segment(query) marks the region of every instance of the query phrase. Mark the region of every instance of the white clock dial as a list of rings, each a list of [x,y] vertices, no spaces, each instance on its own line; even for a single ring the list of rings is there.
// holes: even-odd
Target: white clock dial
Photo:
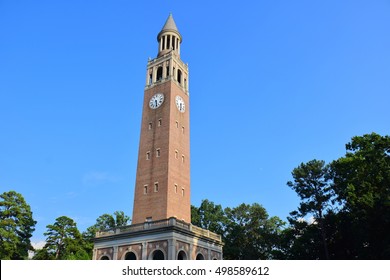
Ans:
[[[178,110],[183,113],[184,111],[185,113],[185,103],[183,99],[179,96],[176,96],[175,101],[176,101],[176,105]]]
[[[150,108],[155,109],[156,109],[161,106],[164,100],[164,95],[162,93],[158,93],[154,95],[153,95],[150,100],[149,104]]]

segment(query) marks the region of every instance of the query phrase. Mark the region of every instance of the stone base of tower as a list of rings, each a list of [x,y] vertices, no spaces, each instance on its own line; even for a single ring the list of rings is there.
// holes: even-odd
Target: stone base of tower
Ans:
[[[116,228],[111,230],[98,232],[94,241],[93,259],[96,260],[222,260],[222,245],[221,236],[207,230],[202,229],[191,224],[180,221],[174,218],[164,220],[156,221]]]

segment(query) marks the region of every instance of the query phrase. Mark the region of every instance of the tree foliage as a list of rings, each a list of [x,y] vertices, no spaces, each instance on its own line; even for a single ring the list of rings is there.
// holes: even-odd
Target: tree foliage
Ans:
[[[301,163],[299,167],[295,168],[292,172],[292,174],[294,181],[287,182],[287,185],[293,189],[297,193],[301,200],[300,206],[298,207],[298,211],[291,212],[293,219],[291,223],[296,226],[301,227],[301,225],[294,224],[297,217],[302,218],[309,214],[312,214],[314,218],[321,236],[321,240],[324,250],[324,255],[326,259],[329,259],[328,247],[324,222],[324,216],[330,204],[330,200],[332,196],[332,190],[329,183],[328,172],[328,167],[326,166],[324,161],[318,160],[312,160],[307,163]],[[313,228],[312,226],[306,229]]]
[[[51,225],[47,225],[47,231],[43,234],[48,237],[46,239],[46,243],[42,250],[38,251],[34,258],[37,259],[52,259],[59,260],[82,259],[91,259],[85,249],[85,243],[80,232],[79,231],[75,222],[70,218],[65,216],[61,216],[56,219],[55,223]]]
[[[348,228],[353,229],[354,237],[350,240],[348,249],[351,253],[350,258],[369,259],[390,259],[390,236],[389,232],[390,226],[390,137],[373,133],[365,135],[353,137],[351,142],[346,145],[347,155],[331,163],[331,174],[333,181],[332,187],[337,195],[337,199],[343,206],[343,210],[344,224],[348,224]]]
[[[292,171],[294,182],[288,182],[289,186],[295,190],[301,199],[301,203],[297,211],[291,213],[290,222],[290,228],[285,231],[285,246],[286,258],[299,259],[318,259],[322,258],[343,259],[390,259],[390,137],[372,133],[367,135],[353,137],[351,142],[347,143],[345,156],[333,161],[327,167],[323,161],[314,160],[300,166]],[[314,223],[310,224],[301,221],[297,218],[310,213],[314,216]],[[325,247],[325,254],[321,252],[316,244],[323,243]],[[338,203],[338,208],[329,207],[333,203]]]
[[[199,208],[192,206],[192,222],[193,224],[221,235],[224,243],[224,259],[271,259],[278,255],[279,236],[282,230],[284,223],[279,218],[275,217],[270,218],[264,207],[256,203],[251,205],[247,204],[242,204],[236,207],[223,209],[221,205],[216,205],[207,199],[203,200]]]
[[[36,221],[33,220],[31,208],[26,202],[22,195],[14,191],[8,191],[10,192],[5,192],[0,195],[0,259],[26,259],[28,256],[28,251],[33,249],[31,245],[30,239],[35,228]]]

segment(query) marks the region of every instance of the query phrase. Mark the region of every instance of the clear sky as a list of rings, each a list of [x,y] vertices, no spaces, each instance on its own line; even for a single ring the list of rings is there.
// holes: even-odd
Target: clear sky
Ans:
[[[294,1],[164,1],[86,0],[30,1],[0,0],[0,192],[14,190],[21,193],[32,208],[37,223],[33,242],[44,240],[43,232],[57,217],[65,215],[74,219],[82,232],[101,215],[121,209],[131,217],[147,60],[156,57],[158,48],[156,37],[171,11],[182,37],[181,58],[189,64],[191,109],[191,172],[192,204],[197,206],[206,198],[225,207],[234,207],[242,203],[261,203],[272,214],[284,219],[300,204],[296,194],[286,186],[293,168],[312,159],[322,159],[328,162],[344,155],[346,143],[354,136],[374,132],[384,135],[390,134],[390,1],[331,0],[327,1],[298,0]]]

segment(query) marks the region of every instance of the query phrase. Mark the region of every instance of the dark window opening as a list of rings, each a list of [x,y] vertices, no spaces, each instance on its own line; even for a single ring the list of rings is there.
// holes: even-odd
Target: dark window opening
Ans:
[[[160,65],[160,67],[158,67],[157,72],[157,81],[160,81],[162,79],[163,73],[163,69]]]
[[[164,254],[161,250],[158,250],[154,251],[152,256],[152,260],[163,260],[165,259]]]
[[[170,36],[167,36],[167,47],[169,51],[170,48]]]
[[[204,256],[202,255],[204,254],[198,253],[196,257],[196,260],[205,260]]]
[[[131,252],[127,252],[129,253],[126,253],[125,258],[125,260],[137,260],[137,258],[135,254],[136,253]]]
[[[182,250],[178,253],[177,260],[187,260],[187,256],[185,252]]]
[[[182,78],[182,73],[180,69],[178,71],[178,75],[177,79],[180,84],[181,84]]]

